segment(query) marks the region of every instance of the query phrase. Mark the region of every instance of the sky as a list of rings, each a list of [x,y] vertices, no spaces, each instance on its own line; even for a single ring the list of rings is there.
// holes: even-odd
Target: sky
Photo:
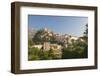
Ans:
[[[88,24],[88,17],[83,17],[75,16],[77,17],[73,16],[57,16],[43,15],[28,15],[28,27],[31,28],[38,30],[44,28],[48,28],[49,30],[59,34],[67,34],[80,37],[81,36],[83,36],[83,32],[85,31],[85,25]]]

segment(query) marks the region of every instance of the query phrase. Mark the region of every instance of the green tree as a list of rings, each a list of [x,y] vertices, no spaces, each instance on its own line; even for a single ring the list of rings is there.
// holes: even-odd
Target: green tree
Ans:
[[[42,36],[44,33],[44,31],[42,30],[38,30],[37,32],[32,39],[35,44],[39,44],[43,43],[43,39]]]
[[[86,29],[84,33],[83,32],[84,36],[88,37],[88,24],[85,25]]]
[[[37,48],[29,48],[28,51],[28,60],[39,60],[40,59],[39,54],[40,56],[40,51],[42,51]]]
[[[57,43],[57,42],[53,34],[53,32],[49,32],[49,33],[45,31],[43,30],[45,29],[41,29],[37,31],[37,32],[32,39],[35,44],[43,44],[44,42]],[[51,35],[50,36],[50,34],[51,34]]]
[[[85,25],[86,29],[84,33],[83,32],[83,37],[82,37],[87,43],[88,39],[88,24]]]

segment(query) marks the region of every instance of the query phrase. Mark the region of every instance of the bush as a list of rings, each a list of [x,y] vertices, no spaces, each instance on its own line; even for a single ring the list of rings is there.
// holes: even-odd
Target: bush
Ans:
[[[40,60],[39,56],[35,55],[29,55],[28,59],[31,60]]]
[[[63,48],[62,51],[62,59],[66,59],[79,58],[87,58],[88,57],[88,53],[87,49],[88,47],[86,42],[82,42],[79,41],[75,42],[74,43],[70,45],[69,44],[67,48]]]

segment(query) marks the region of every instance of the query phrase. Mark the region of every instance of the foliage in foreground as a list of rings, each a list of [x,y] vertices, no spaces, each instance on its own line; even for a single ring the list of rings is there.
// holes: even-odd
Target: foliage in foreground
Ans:
[[[63,51],[62,55],[62,59],[68,59],[81,58],[87,58],[88,54],[87,51],[87,46],[88,48],[87,43],[78,41],[76,43],[75,41],[72,45],[68,45],[68,47],[67,48],[63,48],[62,53]]]
[[[51,49],[47,51],[43,51],[42,49],[34,48],[29,48],[28,56],[28,60],[46,60],[59,59],[69,59],[82,58],[87,58],[88,57],[87,48],[88,47],[86,42],[76,41],[77,42],[73,42],[71,45],[70,43],[66,49],[65,46],[62,50],[61,58],[57,58],[57,56],[52,52],[55,51]]]
[[[31,48],[30,50],[29,48],[28,56],[28,60],[49,60],[57,58],[56,57],[54,54],[52,49],[48,50],[49,51],[44,51],[41,49],[35,48]]]

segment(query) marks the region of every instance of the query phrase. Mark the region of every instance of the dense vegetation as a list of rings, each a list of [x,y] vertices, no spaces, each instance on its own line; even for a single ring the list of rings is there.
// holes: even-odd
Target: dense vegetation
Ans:
[[[36,48],[32,48],[31,49],[30,48],[28,53],[29,57],[29,60],[47,60],[56,59],[56,57],[53,53],[53,50],[51,49],[47,51],[42,51],[44,50]]]
[[[71,44],[69,44],[67,48],[63,48],[62,51],[63,49],[62,53],[63,51],[62,55],[62,59],[66,59],[79,58],[86,58],[87,56],[87,43],[85,42],[76,41]]]

